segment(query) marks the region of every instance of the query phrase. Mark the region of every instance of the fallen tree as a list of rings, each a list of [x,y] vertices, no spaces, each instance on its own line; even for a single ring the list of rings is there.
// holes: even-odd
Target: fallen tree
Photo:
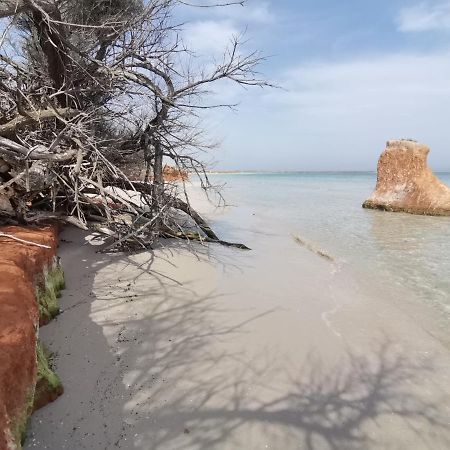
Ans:
[[[171,184],[164,179],[164,166],[169,161],[178,170],[198,177],[204,191],[212,188],[201,156],[213,147],[199,126],[198,111],[227,105],[206,104],[205,96],[213,83],[225,80],[244,86],[268,86],[254,71],[262,58],[256,53],[245,53],[239,38],[235,37],[219,62],[202,66],[181,39],[179,27],[171,15],[179,0],[118,0],[114,2],[100,2],[93,0],[6,0],[0,6],[3,28],[0,43],[0,222],[5,223],[35,223],[50,219],[67,222],[85,229],[93,226],[110,237],[110,248],[147,248],[159,237],[171,237],[221,243],[242,248],[246,246],[222,241],[192,207],[183,181]],[[142,165],[146,173],[142,180],[131,179],[125,174],[124,165],[130,158]],[[13,42],[20,33],[20,43]]]

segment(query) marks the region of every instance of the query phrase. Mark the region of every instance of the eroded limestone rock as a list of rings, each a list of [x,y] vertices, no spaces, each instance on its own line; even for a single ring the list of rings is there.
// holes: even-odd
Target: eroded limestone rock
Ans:
[[[427,160],[430,149],[425,145],[405,140],[397,140],[387,142],[387,147],[379,159],[376,189],[370,198],[362,206],[366,208],[379,209],[390,211],[401,211],[414,214],[431,215],[450,215],[450,188],[441,182],[428,167]]]

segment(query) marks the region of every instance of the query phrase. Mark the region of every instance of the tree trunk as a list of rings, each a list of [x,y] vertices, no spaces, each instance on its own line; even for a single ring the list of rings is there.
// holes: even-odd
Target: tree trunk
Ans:
[[[155,152],[153,172],[153,184],[152,182],[153,192],[152,200],[153,208],[153,214],[155,218],[158,214],[160,209],[164,203],[164,189],[163,166],[163,153],[160,142],[156,141],[154,146]],[[157,230],[160,229],[161,219],[157,218],[155,223],[155,227]]]
[[[163,152],[161,148],[161,146],[159,142],[155,142],[155,146],[154,169],[154,179],[153,179],[155,184],[162,185],[164,184],[163,171]]]
[[[59,24],[53,23],[49,24],[40,10],[33,10],[33,20],[38,33],[39,43],[46,58],[49,75],[53,83],[53,87],[57,92],[69,89],[67,78],[68,56],[66,46],[63,40],[63,26]],[[56,96],[60,107],[64,108],[68,106],[68,96],[62,92]],[[59,22],[63,22],[59,9],[55,6],[49,14],[51,18]]]

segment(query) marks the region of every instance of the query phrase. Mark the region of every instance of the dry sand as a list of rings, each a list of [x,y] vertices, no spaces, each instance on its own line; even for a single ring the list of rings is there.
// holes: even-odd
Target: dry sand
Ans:
[[[82,232],[65,230],[60,252],[67,275],[67,288],[62,299],[63,314],[40,333],[55,353],[56,366],[65,386],[65,395],[33,416],[26,448],[59,449],[239,450],[274,449],[399,450],[450,449],[450,354],[448,348],[434,337],[424,310],[424,323],[414,320],[380,289],[375,294],[362,282],[339,268],[337,264],[293,243],[292,237],[263,234],[257,216],[252,225],[252,253],[218,247],[198,248],[195,256],[188,248],[167,248],[132,256],[97,254]]]

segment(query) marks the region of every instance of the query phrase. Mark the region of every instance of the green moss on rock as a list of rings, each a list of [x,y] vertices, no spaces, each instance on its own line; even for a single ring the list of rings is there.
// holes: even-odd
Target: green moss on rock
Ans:
[[[22,413],[17,416],[14,421],[11,425],[10,432],[11,440],[15,445],[15,449],[20,450],[25,441],[27,434],[27,428],[28,420],[34,409],[34,389],[30,389],[30,390],[27,396],[26,405]]]
[[[36,410],[55,400],[63,393],[63,387],[59,378],[52,369],[51,361],[52,357],[51,353],[38,341],[36,347],[37,374],[36,381],[36,385],[31,387],[27,396],[26,403],[21,413],[16,415],[12,420],[8,433],[8,440],[16,450],[22,449],[26,436],[28,420],[32,413]],[[50,270],[45,271],[43,276],[37,280],[36,296],[39,308],[40,320],[40,326],[49,322],[59,313],[59,299],[61,292],[65,287],[64,272],[56,257]]]
[[[33,404],[33,410],[36,410],[55,400],[57,398],[63,393],[63,387],[59,378],[52,369],[51,364],[51,354],[40,341],[38,342],[36,350],[38,372]]]
[[[58,300],[60,296],[61,290],[65,288],[64,272],[61,266],[57,262],[46,274],[43,283],[39,284],[36,294],[39,306],[40,321],[41,325],[48,323],[59,314],[59,302]]]

